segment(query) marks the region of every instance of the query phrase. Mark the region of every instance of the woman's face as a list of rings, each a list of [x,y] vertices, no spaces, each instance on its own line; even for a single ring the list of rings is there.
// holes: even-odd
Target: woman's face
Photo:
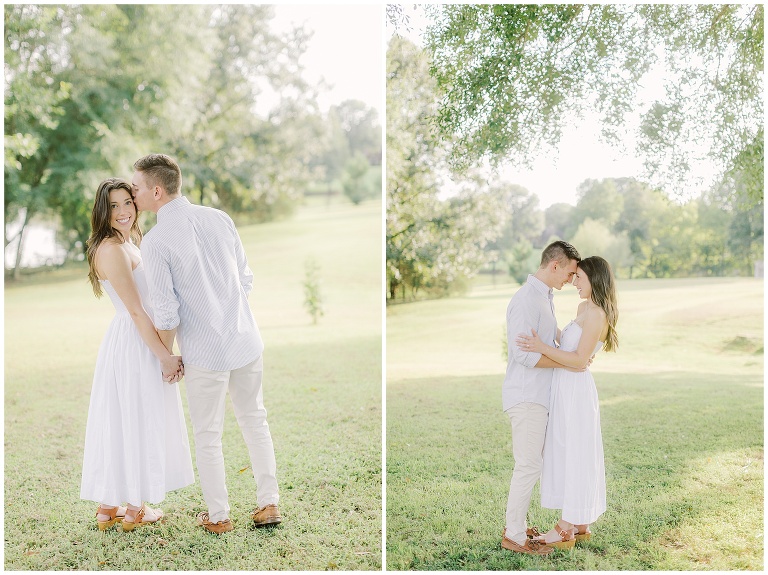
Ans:
[[[111,212],[110,221],[112,227],[126,238],[130,235],[130,230],[136,219],[136,208],[131,195],[126,189],[116,189],[109,192],[110,208]]]
[[[591,299],[592,288],[588,278],[585,272],[579,267],[578,267],[573,279],[573,285],[577,288],[580,298],[585,299]]]

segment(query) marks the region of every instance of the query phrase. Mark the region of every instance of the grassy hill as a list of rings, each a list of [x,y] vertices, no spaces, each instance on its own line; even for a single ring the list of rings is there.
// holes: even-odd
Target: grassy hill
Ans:
[[[171,493],[161,505],[167,516],[166,523],[128,533],[97,531],[94,516],[96,504],[78,500],[85,425],[97,349],[114,311],[107,297],[96,301],[85,278],[86,268],[77,267],[5,288],[5,568],[13,570],[79,569],[273,570],[380,569],[381,563],[381,356],[382,319],[381,202],[369,202],[356,207],[346,203],[303,207],[292,220],[239,228],[255,278],[250,303],[265,342],[264,394],[276,451],[284,524],[268,531],[249,528],[249,511],[257,504],[247,451],[228,401],[223,444],[234,531],[218,538],[194,526],[195,514],[205,508],[199,484]],[[311,256],[318,264],[326,315],[315,326],[303,306],[305,263]]]

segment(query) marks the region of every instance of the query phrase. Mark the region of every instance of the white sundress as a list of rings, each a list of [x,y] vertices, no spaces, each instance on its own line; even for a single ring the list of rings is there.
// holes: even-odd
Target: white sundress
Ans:
[[[87,421],[80,498],[112,506],[128,503],[139,507],[143,502],[160,503],[168,492],[192,484],[194,479],[189,443],[178,385],[163,382],[160,363],[142,339],[130,314],[108,280],[101,280],[102,286],[116,308],[116,314],[109,326],[98,352]],[[132,272],[144,306],[152,318],[143,266],[141,262]]]
[[[562,520],[579,525],[593,523],[606,509],[606,492],[604,458],[597,390],[592,374],[587,370],[583,372],[573,372],[560,368],[554,370],[550,396],[549,420],[545,440],[541,486],[541,504],[543,508],[562,509]],[[561,349],[565,351],[576,351],[583,329],[572,320],[561,333]],[[604,343],[599,341],[593,353],[598,353]]]

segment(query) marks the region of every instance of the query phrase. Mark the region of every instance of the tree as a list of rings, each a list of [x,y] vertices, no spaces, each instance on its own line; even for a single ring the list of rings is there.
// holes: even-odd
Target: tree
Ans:
[[[535,245],[548,246],[548,239],[554,237],[562,239],[572,237],[578,222],[573,215],[575,207],[566,203],[555,203],[544,210],[544,229]]]
[[[494,273],[496,260],[500,257],[506,264],[510,275],[520,282],[520,276],[524,280],[529,271],[527,260],[533,252],[532,242],[536,242],[541,233],[543,225],[543,215],[538,208],[538,197],[532,194],[524,187],[514,184],[497,184],[491,186],[489,193],[497,198],[501,212],[503,224],[501,233],[498,237],[487,244],[486,249],[492,257],[491,261]]]
[[[59,78],[62,56],[58,49],[64,34],[61,24],[65,8],[31,5],[4,6],[5,40],[5,81],[4,118],[5,122],[4,155],[4,248],[18,239],[13,276],[18,278],[25,231],[32,218],[47,209],[46,198],[50,189],[46,185],[50,175],[48,156],[48,138],[57,127],[64,112],[62,104],[68,97],[71,86]],[[12,234],[10,230],[19,219],[18,230]]]
[[[594,255],[599,255],[609,262],[615,274],[619,276],[622,269],[630,268],[632,264],[632,255],[629,242],[626,233],[617,234],[609,228],[604,221],[587,218],[582,221],[571,242],[577,247],[582,258]]]
[[[725,275],[728,264],[727,236],[728,228],[731,217],[728,211],[724,210],[712,191],[703,193],[696,201],[699,234],[696,251],[699,257],[697,271],[706,275]]]
[[[361,180],[367,188],[356,190],[355,193],[362,192],[360,199],[379,192],[381,188],[380,177],[378,187],[368,173],[381,172],[382,155],[381,130],[376,110],[357,100],[346,100],[337,105],[331,106],[325,120],[325,128],[318,138],[319,143],[317,153],[310,159],[310,165],[318,167],[319,177],[324,183],[329,195],[340,190],[348,194],[345,185],[349,185],[350,168],[359,164],[358,155],[366,161],[366,176]]]
[[[475,174],[469,173],[462,179],[454,180],[455,192],[447,199],[438,198],[444,183],[452,175],[446,170],[444,144],[434,137],[427,119],[433,114],[435,105],[435,85],[428,73],[429,61],[423,51],[405,39],[394,37],[390,42],[387,54],[387,285],[389,301],[393,301],[399,293],[404,300],[426,290],[431,295],[446,295],[464,279],[472,276],[487,260],[486,245],[498,236],[505,218],[497,196],[489,192],[487,184]]]
[[[431,8],[432,23],[425,34],[433,59],[432,72],[441,91],[437,122],[444,136],[453,142],[451,160],[461,168],[488,158],[495,164],[508,160],[529,165],[539,150],[557,145],[566,122],[592,109],[601,115],[604,139],[620,145],[636,105],[638,90],[647,74],[662,62],[668,72],[664,85],[665,95],[644,108],[637,137],[649,180],[656,186],[680,191],[679,183],[688,176],[700,150],[694,143],[707,142],[706,156],[728,177],[739,171],[753,204],[763,198],[763,5],[751,5],[444,5]]]
[[[177,7],[67,5],[52,9],[30,6],[5,7],[7,39],[6,50],[6,109],[6,136],[21,133],[18,127],[24,123],[27,134],[34,133],[36,144],[23,150],[16,148],[14,159],[5,166],[6,193],[15,201],[28,188],[37,203],[35,209],[43,207],[61,220],[64,233],[59,237],[69,241],[69,252],[81,251],[89,232],[90,205],[99,181],[109,175],[125,175],[138,153],[139,143],[157,142],[152,120],[157,117],[167,94],[173,97],[190,77],[185,66],[164,56],[174,47],[201,38],[194,33],[198,8]],[[27,85],[41,87],[45,84],[53,96],[35,95],[29,110],[23,103],[29,92]],[[158,38],[149,44],[137,30]],[[6,200],[6,222],[15,209]],[[181,19],[185,15],[186,27],[168,25]],[[194,61],[194,49],[188,57]]]
[[[429,62],[424,52],[411,42],[398,37],[392,37],[387,52],[386,144],[387,154],[386,174],[387,206],[386,246],[388,297],[393,301],[400,289],[404,298],[406,286],[417,290],[422,284],[417,255],[422,245],[428,243],[427,229],[436,216],[438,205],[436,195],[440,184],[435,168],[443,153],[429,129],[427,120],[433,113],[436,105],[434,99],[436,85],[429,75]]]
[[[589,179],[583,182],[578,186],[577,193],[578,200],[573,215],[577,225],[588,217],[603,222],[608,229],[614,229],[623,211],[623,197],[617,189],[613,179],[608,178],[603,180],[597,180]]]
[[[288,214],[313,176],[309,163],[321,130],[313,92],[300,76],[301,68],[298,62],[306,37],[304,29],[297,29],[284,38],[270,30],[269,21],[273,15],[273,7],[264,5],[217,5],[206,7],[206,60],[196,75],[195,88],[185,98],[185,107],[191,111],[185,122],[169,128],[170,149],[176,151],[181,167],[187,178],[187,189],[202,203],[236,211],[253,220],[261,221]],[[264,119],[255,113],[256,104],[267,90],[278,94],[279,102]],[[178,115],[171,113],[167,117],[175,119]]]
[[[376,110],[368,106],[364,102],[356,100],[346,100],[335,106],[332,106],[329,112],[329,116],[333,115],[337,117],[341,128],[345,134],[351,154],[361,153],[367,160],[370,165],[381,165],[382,150],[381,139],[381,128]]]
[[[521,285],[526,281],[528,275],[534,269],[529,265],[530,257],[534,254],[533,247],[527,240],[521,240],[510,247],[505,253],[505,259],[507,263],[509,275]]]
[[[147,153],[160,150],[176,157],[182,168],[185,192],[207,204],[245,213],[250,220],[264,220],[289,213],[315,174],[309,161],[324,130],[312,90],[302,79],[298,60],[307,35],[302,28],[280,37],[269,30],[272,7],[253,5],[81,5],[50,6],[18,5],[4,7],[6,37],[5,60],[5,154],[4,163],[6,246],[14,239],[9,231],[18,220],[22,228],[38,212],[57,219],[63,231],[57,236],[66,243],[71,256],[81,255],[90,230],[90,211],[97,184],[107,176],[131,177],[133,161]],[[280,102],[259,116],[255,107],[268,89],[276,93]]]
[[[367,176],[370,170],[370,166],[367,159],[361,152],[357,152],[348,162],[344,173],[342,177],[342,186],[345,195],[356,205],[366,198],[374,196],[378,190],[372,187],[367,180]]]
[[[654,248],[654,238],[653,234],[654,224],[671,205],[669,199],[658,190],[653,189],[645,183],[629,178],[614,179],[614,185],[623,198],[623,208],[619,218],[615,225],[614,230],[619,233],[626,233],[629,240],[632,257],[632,265],[629,271],[629,278],[636,277],[635,271],[640,275],[644,274]]]
[[[320,287],[320,280],[319,276],[320,268],[315,258],[311,257],[305,260],[305,277],[303,283],[305,299],[304,304],[312,319],[314,325],[318,324],[319,318],[324,315],[323,298]]]

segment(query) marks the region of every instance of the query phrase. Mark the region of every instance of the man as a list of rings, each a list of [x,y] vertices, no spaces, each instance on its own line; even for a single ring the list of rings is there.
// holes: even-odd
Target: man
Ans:
[[[178,341],[184,363],[189,411],[194,433],[197,465],[203,494],[208,510],[197,515],[198,525],[216,534],[233,530],[226,486],[222,441],[226,391],[230,394],[235,414],[248,448],[257,489],[257,500],[261,506],[252,513],[255,526],[274,525],[282,520],[277,506],[279,498],[274,450],[264,408],[262,391],[263,345],[259,331],[249,307],[247,297],[252,288],[253,274],[249,268],[241,241],[231,218],[222,211],[192,204],[181,193],[182,176],[178,164],[166,154],[152,154],[135,161],[132,185],[135,204],[139,210],[148,210],[157,213],[157,225],[144,236],[141,248],[157,329],[163,341],[170,350],[178,331]]]
[[[514,342],[520,333],[530,334],[534,328],[542,340],[554,346],[559,336],[553,303],[553,289],[560,289],[571,281],[581,257],[574,247],[566,242],[556,241],[546,247],[542,254],[540,268],[527,278],[526,282],[511,299],[507,309],[508,365],[502,391],[503,408],[511,420],[515,465],[510,485],[506,515],[506,525],[502,540],[502,547],[515,552],[545,556],[554,550],[530,538],[538,533],[537,528],[527,529],[526,518],[533,488],[541,473],[544,442],[548,419],[550,389],[554,367],[566,367],[540,354],[520,350]]]

